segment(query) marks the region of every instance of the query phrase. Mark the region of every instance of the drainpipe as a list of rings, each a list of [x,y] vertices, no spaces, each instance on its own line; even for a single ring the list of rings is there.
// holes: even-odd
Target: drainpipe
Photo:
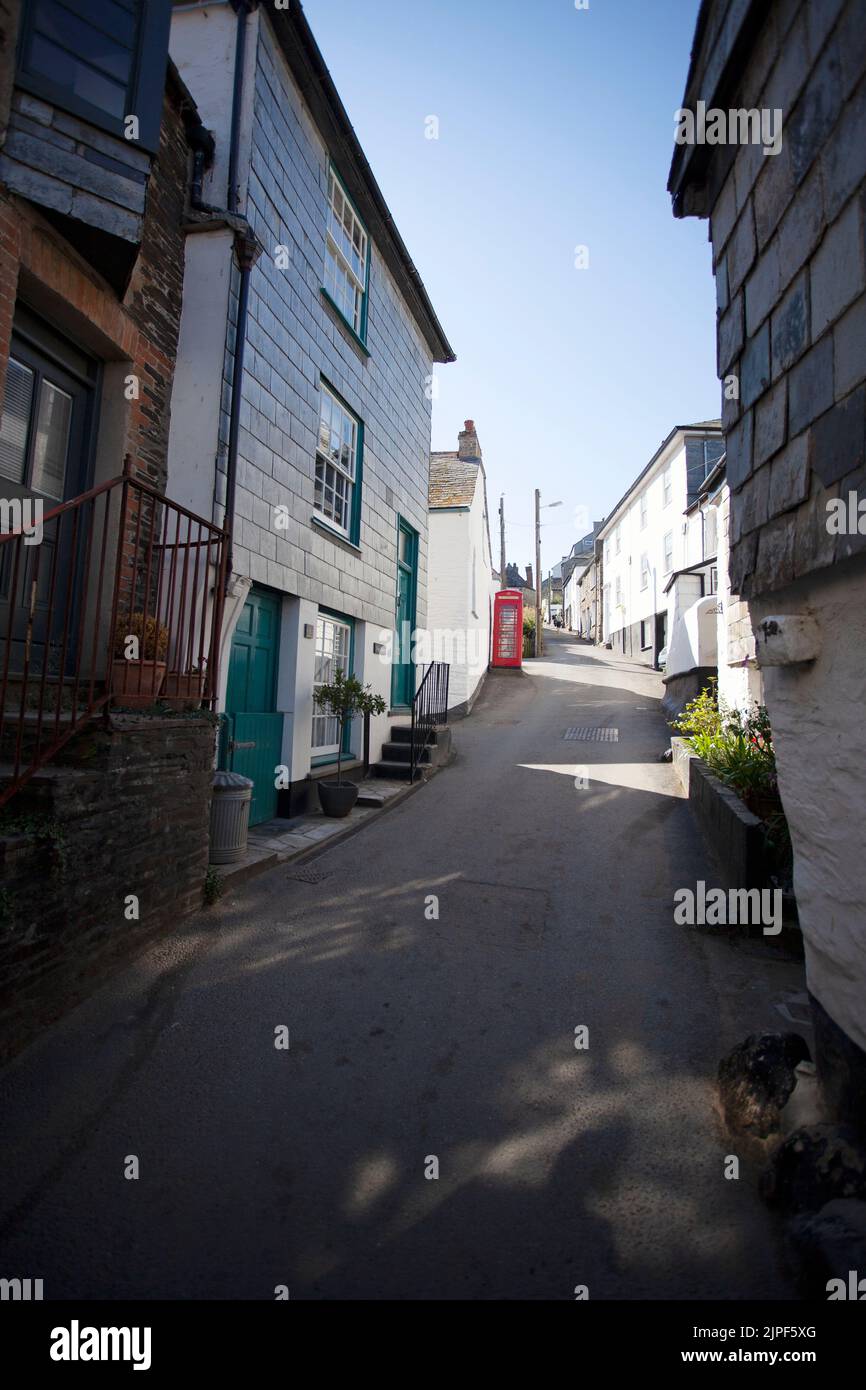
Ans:
[[[231,402],[227,456],[227,469],[224,525],[229,537],[228,546],[227,582],[231,579],[233,552],[233,524],[234,520],[238,445],[243,369],[246,337],[249,284],[251,272],[261,250],[260,244],[251,236],[238,232],[235,236],[235,251],[240,269],[240,278],[235,338]]]
[[[235,339],[227,460],[226,492],[224,526],[228,533],[228,557],[225,583],[230,584],[233,567],[233,542],[238,442],[250,275],[261,248],[251,236],[239,231],[235,235],[235,250],[240,270],[240,278]],[[246,38],[248,17],[256,6],[257,0],[231,0],[236,12],[236,34],[227,191],[228,211],[237,214],[239,206],[238,172],[243,89],[246,63]]]
[[[230,0],[236,11],[236,33],[235,58],[230,135],[228,180],[227,193],[228,208],[230,212],[237,212],[239,207],[238,171],[243,84],[245,73],[246,38],[248,16],[256,6],[257,0]]]

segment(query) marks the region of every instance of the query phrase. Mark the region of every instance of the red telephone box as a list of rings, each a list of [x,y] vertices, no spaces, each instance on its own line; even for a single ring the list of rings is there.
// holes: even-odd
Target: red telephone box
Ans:
[[[505,589],[497,592],[494,598],[493,633],[493,649],[491,665],[495,667],[520,667],[522,663],[523,639],[523,602],[521,590]]]

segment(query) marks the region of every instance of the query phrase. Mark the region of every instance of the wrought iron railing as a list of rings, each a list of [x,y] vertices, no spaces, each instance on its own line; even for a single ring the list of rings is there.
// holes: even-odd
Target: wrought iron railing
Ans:
[[[450,667],[448,663],[432,661],[425,673],[413,698],[411,716],[410,781],[414,781],[424,753],[436,728],[445,725],[447,720]]]
[[[219,644],[227,561],[226,532],[169,499],[126,469],[124,474],[46,512],[38,525],[0,535],[0,806],[90,720],[113,701],[122,707],[142,708],[163,701],[171,706],[214,706],[218,691]]]

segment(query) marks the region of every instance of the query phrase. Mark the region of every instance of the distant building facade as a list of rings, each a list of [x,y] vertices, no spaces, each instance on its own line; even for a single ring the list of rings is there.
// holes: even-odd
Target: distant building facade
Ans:
[[[688,527],[685,514],[690,501],[696,499],[706,478],[724,450],[720,422],[714,421],[675,427],[598,530],[603,575],[602,620],[604,642],[618,652],[655,667],[668,642],[666,585],[673,574],[686,566]]]
[[[449,711],[452,716],[468,713],[480,691],[489,664],[494,594],[498,586],[493,571],[484,465],[474,421],[468,419],[459,434],[457,452],[433,452],[430,464],[429,500],[428,625],[432,658],[449,662]]]

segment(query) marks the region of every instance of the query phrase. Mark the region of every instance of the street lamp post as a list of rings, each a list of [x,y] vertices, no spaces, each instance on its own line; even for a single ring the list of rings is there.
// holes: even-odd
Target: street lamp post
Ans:
[[[540,489],[535,489],[535,562],[536,598],[535,656],[539,657],[542,653],[542,615],[541,596],[542,585],[541,574],[541,542],[540,531],[541,527],[540,514],[542,507],[540,501]],[[550,509],[562,505],[561,500],[550,504],[545,504],[545,509]]]

